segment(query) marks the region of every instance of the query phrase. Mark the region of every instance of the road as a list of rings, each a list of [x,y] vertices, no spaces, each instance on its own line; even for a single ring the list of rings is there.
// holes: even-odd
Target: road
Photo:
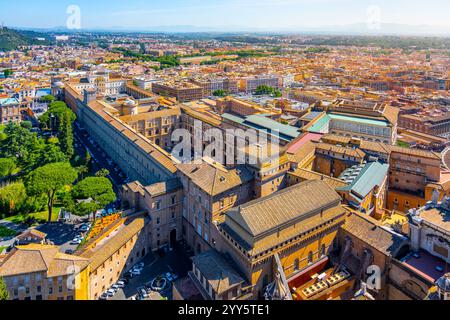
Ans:
[[[20,224],[16,224],[6,220],[1,220],[0,222],[0,226],[2,226],[11,230],[13,230],[17,232],[18,234],[23,232],[28,229],[27,228],[25,225]],[[15,243],[16,241],[16,237],[13,237],[13,238],[6,240],[4,240],[0,241],[0,247],[9,247]]]
[[[116,165],[93,139],[90,139],[89,135],[85,131],[81,131],[76,121],[74,128],[75,146],[78,153],[84,155],[86,149],[91,154],[92,160],[92,168],[94,172],[103,169],[107,169],[110,173],[109,177],[117,191],[118,187],[124,184],[127,178]]]
[[[192,262],[183,251],[183,250],[180,246],[173,251],[167,254],[163,257],[161,257],[156,254],[151,254],[144,259],[145,267],[140,276],[132,279],[124,289],[118,291],[116,295],[110,300],[128,300],[137,294],[137,290],[150,282],[155,278],[160,275],[166,274],[168,271],[176,274],[181,278],[187,275],[188,271],[192,269]],[[172,299],[172,289],[171,287],[160,294],[154,293],[151,298],[159,300],[164,297],[170,300]]]

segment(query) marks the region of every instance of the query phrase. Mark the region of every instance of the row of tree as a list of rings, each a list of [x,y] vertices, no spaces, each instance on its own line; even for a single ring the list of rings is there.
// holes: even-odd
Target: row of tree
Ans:
[[[256,95],[271,95],[275,97],[282,97],[282,93],[281,91],[270,86],[265,85],[261,85],[256,88]]]
[[[47,208],[50,222],[52,218],[53,208],[57,200],[69,211],[75,214],[83,216],[96,211],[117,200],[112,185],[108,178],[109,172],[103,168],[93,177],[83,178],[89,172],[91,157],[87,151],[84,159],[74,155],[75,151],[73,145],[73,123],[77,117],[64,102],[57,101],[51,96],[46,97],[50,103],[48,111],[39,119],[42,130],[51,134],[49,138],[40,137],[29,128],[10,123],[0,133],[0,179],[9,179],[13,181],[0,189],[0,211],[8,215],[21,214],[25,215]]]

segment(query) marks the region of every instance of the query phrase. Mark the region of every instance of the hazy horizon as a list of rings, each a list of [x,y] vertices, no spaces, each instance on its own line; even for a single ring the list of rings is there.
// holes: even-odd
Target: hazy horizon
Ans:
[[[79,27],[83,30],[121,30],[149,31],[153,28],[167,29],[187,26],[197,30],[228,32],[243,31],[268,32],[336,31],[362,33],[419,33],[450,34],[450,20],[447,15],[450,10],[450,2],[441,0],[417,1],[398,0],[394,1],[380,0],[375,1],[361,0],[246,0],[210,0],[206,1],[194,0],[172,0],[168,1],[156,0],[147,1],[137,0],[122,1],[112,0],[89,1],[85,0],[72,1],[64,0],[58,1],[42,0],[38,2],[29,0],[23,0],[15,3],[8,2],[3,4],[5,16],[0,12],[0,22],[4,25],[10,27],[33,29],[49,29],[67,26],[68,20],[79,12]],[[359,30],[346,30],[350,26]]]

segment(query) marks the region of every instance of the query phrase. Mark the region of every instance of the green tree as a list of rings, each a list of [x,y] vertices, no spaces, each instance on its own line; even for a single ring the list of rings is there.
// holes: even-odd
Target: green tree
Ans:
[[[110,175],[110,171],[104,168],[95,173],[95,176],[98,177],[108,177]]]
[[[39,139],[35,133],[31,133],[30,131],[15,124],[8,124],[4,130],[6,137],[0,144],[0,157],[11,158],[16,158],[18,165],[26,170],[34,168],[39,161],[43,150],[45,146],[45,142],[43,139]]]
[[[26,190],[22,181],[17,183],[13,183],[6,186],[0,189],[0,211],[7,213],[7,216],[12,215],[12,214],[20,211],[25,203],[27,199],[27,195]]]
[[[49,107],[46,113],[43,114],[39,119],[42,128],[54,131],[55,132],[60,132],[61,130],[60,128],[61,120],[66,113],[70,114],[69,115],[70,121],[72,124],[76,119],[76,115],[64,102],[60,101],[55,101],[50,103]]]
[[[47,198],[47,206],[49,217],[49,222],[51,222],[52,213],[56,192],[63,188],[64,186],[72,184],[77,178],[77,173],[75,169],[73,169],[69,163],[52,163],[39,168],[30,173],[25,182],[27,193],[31,195],[41,195],[45,194]]]
[[[10,69],[6,69],[5,71],[4,69],[4,74],[6,78],[9,78],[13,73],[14,72]]]
[[[0,278],[0,301],[4,301],[9,300],[9,294],[5,283],[3,279],[4,278]]]
[[[22,121],[20,124],[22,128],[24,128],[28,130],[32,129],[33,126],[31,121]]]
[[[0,178],[7,177],[13,175],[16,168],[16,160],[15,162],[14,158],[0,158]]]
[[[88,173],[89,173],[89,167],[84,165],[83,165],[81,166],[80,166],[76,168],[78,172],[78,173],[81,177],[81,179],[84,179],[84,175]]]
[[[214,91],[213,94],[215,96],[219,97],[223,97],[227,95],[228,93],[227,91],[219,89],[219,90]]]
[[[273,94],[275,90],[274,88],[266,85],[261,85],[256,88],[256,94],[258,95]]]
[[[61,149],[58,145],[51,143],[47,143],[42,154],[41,160],[40,163],[42,165],[53,163],[62,162],[66,162],[68,159],[65,154],[61,151]]]
[[[50,104],[52,103],[57,99],[52,95],[47,95],[43,97],[42,96],[41,101],[44,101],[42,102]]]
[[[103,208],[117,199],[111,182],[108,178],[102,177],[89,177],[76,184],[72,191],[72,198],[78,202],[75,206],[76,208],[74,213],[83,216]]]
[[[91,153],[90,155],[89,151],[86,151],[85,160],[85,165],[88,167],[90,167],[92,158]]]
[[[72,123],[69,112],[66,112],[61,115],[60,122],[58,137],[60,143],[61,149],[66,155],[68,159],[72,158],[74,154],[73,137],[73,132]]]

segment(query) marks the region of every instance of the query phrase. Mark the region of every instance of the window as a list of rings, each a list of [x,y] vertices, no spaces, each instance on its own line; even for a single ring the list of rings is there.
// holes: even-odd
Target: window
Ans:
[[[324,244],[322,244],[321,249],[321,255],[324,256],[326,255],[326,245]]]
[[[308,264],[311,264],[313,261],[313,253],[311,250],[308,255]]]
[[[297,257],[297,259],[295,259],[294,264],[294,271],[299,271],[300,269],[300,261]]]

